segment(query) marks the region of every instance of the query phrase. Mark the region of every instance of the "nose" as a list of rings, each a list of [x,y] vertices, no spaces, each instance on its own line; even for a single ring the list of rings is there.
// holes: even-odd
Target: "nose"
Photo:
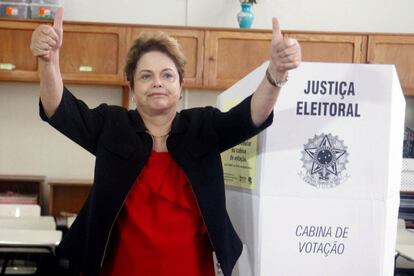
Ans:
[[[159,88],[163,86],[161,80],[157,75],[155,78],[154,76],[153,87],[154,88]]]

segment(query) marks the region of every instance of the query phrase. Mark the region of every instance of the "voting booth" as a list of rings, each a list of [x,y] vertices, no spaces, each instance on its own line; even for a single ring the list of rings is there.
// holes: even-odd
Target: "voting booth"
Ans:
[[[227,207],[232,221],[244,244],[244,250],[233,274],[242,276],[331,275],[393,275],[401,170],[405,102],[394,65],[382,65],[317,63],[302,63],[298,69],[290,72],[290,80],[282,90],[275,108],[273,124],[261,134],[223,153],[222,158],[226,187]],[[265,63],[218,97],[218,108],[227,110],[252,93],[263,78],[268,64]]]

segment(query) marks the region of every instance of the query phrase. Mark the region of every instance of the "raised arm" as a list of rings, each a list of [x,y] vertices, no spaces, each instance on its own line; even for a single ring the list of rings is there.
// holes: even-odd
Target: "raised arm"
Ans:
[[[255,126],[260,126],[266,119],[272,111],[277,99],[283,83],[287,80],[288,72],[290,70],[298,67],[301,60],[301,51],[299,43],[294,39],[284,39],[280,29],[278,19],[273,17],[272,22],[271,58],[269,64],[267,76],[265,76],[254,93],[251,102],[251,114],[252,120]]]
[[[41,25],[35,29],[32,35],[31,46],[31,50],[34,56],[38,58],[38,65],[39,67],[38,72],[40,80],[40,96],[44,111],[48,117],[51,117],[55,112],[61,100],[63,92],[63,83],[59,65],[59,48],[61,47],[63,39],[63,8],[59,8],[56,12],[53,27],[48,25]]]

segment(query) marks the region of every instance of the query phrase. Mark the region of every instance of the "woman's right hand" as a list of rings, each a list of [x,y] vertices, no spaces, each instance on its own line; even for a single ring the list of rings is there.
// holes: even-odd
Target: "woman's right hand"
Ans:
[[[33,33],[30,47],[33,55],[37,57],[46,62],[51,62],[52,57],[62,45],[63,37],[63,6],[56,11],[53,26],[47,25],[41,25],[37,27]]]

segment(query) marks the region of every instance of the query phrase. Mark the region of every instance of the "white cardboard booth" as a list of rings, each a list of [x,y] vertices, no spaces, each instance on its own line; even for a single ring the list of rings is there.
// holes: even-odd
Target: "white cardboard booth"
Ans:
[[[290,79],[280,94],[275,110],[273,124],[263,133],[222,154],[226,186],[227,207],[231,218],[244,243],[244,251],[233,274],[243,276],[349,275],[393,276],[395,246],[400,185],[405,102],[394,65],[380,65],[319,63],[302,63],[298,69],[290,72]],[[267,67],[265,63],[219,96],[218,107],[225,111],[252,93],[264,76]]]

